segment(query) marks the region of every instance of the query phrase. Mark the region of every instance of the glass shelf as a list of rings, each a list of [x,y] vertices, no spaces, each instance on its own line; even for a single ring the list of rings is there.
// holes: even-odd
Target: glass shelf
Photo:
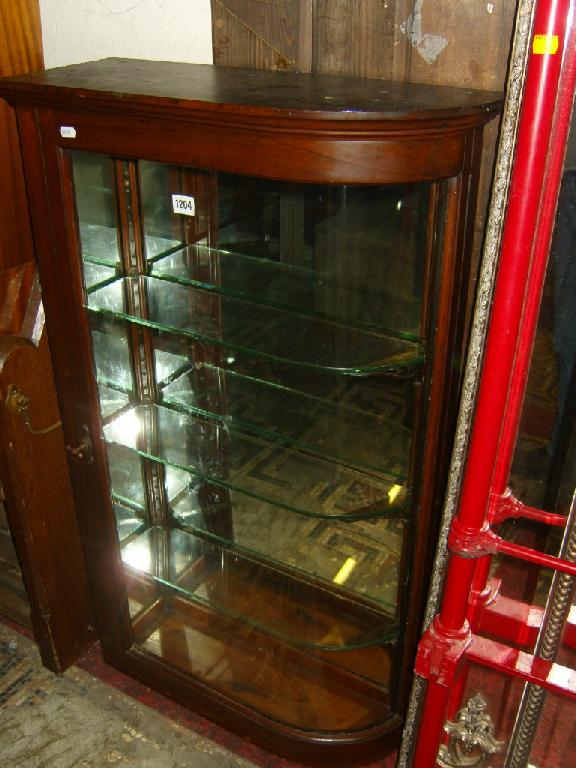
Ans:
[[[196,286],[294,311],[301,311],[323,317],[331,317],[350,324],[382,331],[415,342],[419,342],[420,302],[417,296],[398,295],[388,296],[384,287],[369,282],[370,275],[334,277],[317,270],[248,255],[233,249],[220,249],[199,244],[188,246],[157,259],[151,265],[151,276],[174,280],[183,284]]]
[[[415,365],[423,361],[422,348],[417,343],[378,333],[324,321],[303,315],[225,296],[159,279],[141,278],[123,278],[91,293],[88,298],[88,309],[114,317],[126,319],[148,327],[180,333],[205,342],[250,352],[271,359],[282,360],[304,366],[362,376]],[[127,307],[127,296],[131,305],[140,307],[139,314],[132,314]]]
[[[103,384],[99,383],[98,386],[98,390],[100,405],[100,411],[103,419],[109,419],[112,415],[128,405],[129,401],[128,395],[122,392],[117,389],[113,389]]]
[[[134,534],[141,532],[144,527],[144,521],[138,516],[134,510],[115,500],[113,506],[115,515],[119,541],[123,544],[133,537]]]
[[[145,520],[147,516],[146,509],[146,493],[142,470],[142,464],[140,456],[132,450],[117,444],[109,444],[107,447],[112,494],[114,499],[133,510]],[[177,505],[183,496],[187,497],[190,483],[190,475],[183,471],[166,465],[164,473],[164,483],[167,496],[171,505]]]
[[[137,455],[122,446],[112,444],[107,447],[111,488],[114,500],[133,510],[142,518],[146,518],[146,494],[142,472],[141,461]]]
[[[187,414],[152,405],[137,405],[125,410],[104,426],[104,436],[107,442],[123,445],[136,451],[141,455],[188,471],[223,486],[245,492],[255,497],[311,517],[347,519],[366,519],[376,516],[398,517],[405,514],[409,495],[394,479],[358,472],[277,442],[246,434],[236,428],[197,415]]]
[[[127,336],[120,328],[118,332],[104,332],[97,330],[91,331],[94,358],[96,366],[96,377],[99,384],[110,390],[114,390],[127,394],[133,391],[133,379],[131,367],[129,346]]]
[[[378,418],[374,414],[336,402],[329,401],[206,364],[199,364],[172,382],[163,390],[163,401],[168,404],[182,406],[188,410],[222,420],[233,427],[245,429],[276,441],[281,440],[307,451],[334,459],[356,468],[385,474],[401,485],[407,481],[410,440],[410,430],[392,421]]]
[[[83,261],[91,263],[114,268],[120,263],[120,256],[118,244],[118,233],[116,227],[81,222],[79,227]]]
[[[179,528],[200,535],[228,548],[238,549],[251,556],[306,578],[312,577],[351,596],[372,602],[392,617],[396,614],[399,568],[405,524],[397,519],[379,518],[355,521],[323,520],[289,513],[284,509],[244,493],[209,483],[183,470],[167,467],[164,482],[169,509],[166,516]],[[129,449],[116,445],[110,445],[111,475],[114,503],[120,503],[143,521],[149,520],[143,492],[141,458]]]
[[[323,731],[330,738],[337,732],[352,733],[376,726],[392,717],[388,689],[395,654],[393,643],[332,651],[306,647],[294,647],[260,631],[258,627],[215,613],[206,607],[173,593],[168,604],[159,610],[141,611],[136,621],[135,643],[148,655],[152,655],[179,672],[206,683],[222,695],[267,718],[304,730]],[[128,598],[133,610],[150,605],[151,594],[156,586],[155,606],[162,605],[161,587],[152,583],[141,583],[127,572]]]
[[[114,281],[118,276],[116,269],[110,266],[86,262],[85,262],[83,267],[84,279],[84,283],[87,290],[89,292],[103,286],[109,282]]]
[[[133,392],[133,383],[128,336],[125,329],[120,326],[114,326],[105,331],[93,329],[92,334],[93,349],[96,368],[97,381],[110,390],[116,390],[127,394]],[[191,366],[186,358],[161,350],[156,349],[154,354],[155,370],[155,379],[160,390],[185,372]]]
[[[182,528],[207,537],[226,547],[233,547],[290,571],[319,580],[348,594],[373,602],[390,616],[396,615],[399,569],[405,525],[396,519],[374,518],[367,521],[320,520],[299,515],[289,514],[283,509],[240,492],[206,484],[192,477],[190,487],[172,507],[174,520]]]
[[[120,265],[120,254],[118,244],[118,233],[116,227],[111,227],[100,224],[80,223],[80,239],[82,247],[82,256],[84,261],[91,264],[115,268]],[[147,259],[153,259],[170,252],[176,248],[181,248],[181,241],[148,235],[144,238]]]
[[[391,619],[378,612],[342,596],[333,594],[317,586],[297,579],[275,568],[263,565],[250,558],[189,533],[176,529],[168,530],[155,526],[129,542],[122,550],[122,561],[131,568],[152,578],[157,582],[221,614],[258,628],[272,636],[295,645],[330,651],[344,651],[396,640],[398,628]]]

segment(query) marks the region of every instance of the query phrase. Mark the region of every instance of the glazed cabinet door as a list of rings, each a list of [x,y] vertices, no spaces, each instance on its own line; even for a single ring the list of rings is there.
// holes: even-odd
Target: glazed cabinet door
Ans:
[[[73,189],[78,256],[84,284],[84,308],[98,390],[100,434],[93,438],[104,445],[117,540],[114,556],[122,563],[122,604],[109,609],[128,615],[126,645],[213,689],[242,708],[292,730],[334,736],[377,729],[393,716],[400,668],[419,474],[413,467],[425,430],[418,396],[425,374],[427,316],[432,297],[430,223],[439,210],[437,184],[363,186],[296,184],[71,150],[64,163]]]
[[[16,104],[45,310],[71,476],[102,648],[107,662],[275,752],[320,765],[362,765],[397,742],[406,706],[454,432],[467,318],[472,234],[483,126],[498,111],[499,95],[458,89],[324,76],[114,59],[72,66],[0,83],[0,90]]]

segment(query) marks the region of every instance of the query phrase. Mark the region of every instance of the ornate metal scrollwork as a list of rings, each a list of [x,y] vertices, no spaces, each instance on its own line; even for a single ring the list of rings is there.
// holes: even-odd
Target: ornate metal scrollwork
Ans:
[[[488,768],[488,761],[490,756],[500,751],[504,743],[496,740],[493,734],[493,725],[491,717],[487,712],[487,704],[485,700],[480,694],[475,694],[457,714],[456,722],[448,721],[443,728],[449,736],[448,744],[440,747],[437,763],[441,768]]]

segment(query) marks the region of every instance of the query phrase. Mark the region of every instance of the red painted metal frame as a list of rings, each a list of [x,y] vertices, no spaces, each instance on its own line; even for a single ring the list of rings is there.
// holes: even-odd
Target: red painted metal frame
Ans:
[[[498,594],[499,588],[499,580],[492,580],[490,591],[491,598],[489,605],[485,605],[478,616],[477,632],[485,635],[498,637],[501,641],[505,641],[526,648],[533,648],[544,617],[544,609],[509,597]],[[576,650],[576,607],[572,607],[563,633],[563,646],[572,650]]]
[[[576,700],[576,670],[543,659],[525,652],[510,647],[502,643],[482,637],[474,637],[473,641],[467,651],[467,659],[474,663],[480,664],[501,673],[518,678],[525,682],[532,683],[551,691]]]
[[[449,539],[450,552],[440,612],[420,643],[415,672],[428,680],[412,765],[418,768],[434,768],[453,691],[462,688],[454,681],[463,656],[546,687],[550,684],[550,669],[529,655],[511,657],[521,652],[502,646],[506,651],[492,656],[495,646],[472,634],[468,618],[476,625],[475,609],[483,608],[490,592],[486,587],[491,552],[499,551],[572,573],[573,565],[503,541],[490,530],[487,520],[504,496],[515,443],[554,220],[554,215],[572,104],[566,94],[574,94],[574,45],[564,48],[574,4],[569,0],[537,0],[532,35],[543,35],[545,41],[557,40],[556,51],[551,45],[544,54],[533,48],[528,58],[525,85],[499,265],[486,348],[459,507]],[[563,692],[576,695],[576,679],[571,676]],[[557,99],[561,73],[564,99]],[[536,517],[547,514],[535,509]]]
[[[492,494],[492,503],[488,511],[487,520],[490,525],[498,524],[512,518],[524,518],[554,526],[564,527],[566,520],[564,515],[547,512],[541,510],[524,504],[511,493],[510,489],[508,489],[500,496]]]
[[[576,562],[563,559],[537,551],[531,548],[506,541],[494,533],[486,522],[478,531],[463,526],[460,520],[456,516],[451,527],[448,539],[448,545],[451,552],[465,558],[474,558],[499,553],[519,558],[525,561],[545,567],[552,568],[561,572],[576,576]],[[485,589],[486,579],[480,584],[475,573],[474,580],[475,589]],[[480,570],[485,571],[483,562]]]

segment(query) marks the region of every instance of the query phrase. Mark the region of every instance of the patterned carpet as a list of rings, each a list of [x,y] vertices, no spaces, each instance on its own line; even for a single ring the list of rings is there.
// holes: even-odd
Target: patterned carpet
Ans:
[[[0,762],[3,768],[100,768],[110,765],[144,768],[249,768],[253,764],[200,734],[181,727],[78,668],[73,668],[60,677],[44,669],[40,664],[35,646],[31,641],[0,623]]]
[[[4,768],[100,768],[111,765],[139,768],[283,768],[304,768],[299,764],[281,759],[267,753],[109,667],[103,663],[96,645],[61,677],[42,668],[35,644],[14,628],[0,622],[0,765]],[[395,756],[371,763],[364,768],[394,768]]]

